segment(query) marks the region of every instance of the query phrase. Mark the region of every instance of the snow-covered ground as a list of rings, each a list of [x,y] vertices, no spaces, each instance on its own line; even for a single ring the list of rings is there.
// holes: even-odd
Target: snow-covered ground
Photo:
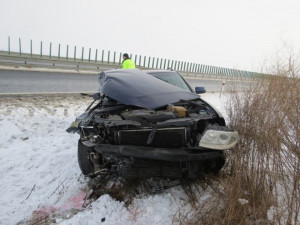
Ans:
[[[117,201],[106,193],[87,207],[83,209],[84,198],[89,187],[89,179],[82,175],[77,162],[77,134],[70,134],[65,131],[74,119],[83,112],[91,100],[86,97],[68,97],[0,98],[0,205],[0,224],[34,223],[48,216],[55,218],[50,222],[60,224],[174,224],[178,223],[177,219],[179,214],[185,215],[191,208],[186,195],[181,186],[174,187],[157,194],[148,194],[136,196],[130,205],[126,206],[124,202]],[[224,97],[219,97],[219,93],[202,95],[202,97],[224,113]],[[199,193],[200,201],[206,199],[210,194],[210,188],[202,188]]]

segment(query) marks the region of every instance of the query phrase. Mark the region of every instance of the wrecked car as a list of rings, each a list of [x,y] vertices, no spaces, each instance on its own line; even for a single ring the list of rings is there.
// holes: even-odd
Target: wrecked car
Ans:
[[[116,69],[99,73],[99,99],[75,120],[67,130],[69,132],[76,132],[80,134],[80,138],[78,142],[78,160],[80,168],[83,174],[92,177],[98,174],[116,174],[125,178],[142,178],[151,177],[184,178],[193,179],[199,177],[208,172],[217,172],[223,167],[225,160],[223,151],[233,148],[238,140],[238,132],[226,126],[225,121],[221,114],[197,94],[206,92],[204,88],[196,87],[196,94],[182,76],[175,71],[165,70],[142,71],[138,69],[122,70]]]

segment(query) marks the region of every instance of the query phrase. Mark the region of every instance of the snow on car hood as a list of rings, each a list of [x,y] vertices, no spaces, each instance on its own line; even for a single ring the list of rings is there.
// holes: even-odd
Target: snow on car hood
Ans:
[[[99,73],[99,83],[100,85],[99,92],[104,93],[105,95],[126,105],[131,105],[149,109],[154,109],[170,104],[175,103],[181,100],[188,100],[200,98],[197,94],[190,92],[184,90],[159,79],[152,76],[138,69],[131,69],[123,70],[119,69],[117,70],[112,70]]]

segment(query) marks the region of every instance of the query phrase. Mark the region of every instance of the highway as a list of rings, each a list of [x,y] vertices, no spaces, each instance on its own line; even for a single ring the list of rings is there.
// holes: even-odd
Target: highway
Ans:
[[[64,73],[46,72],[24,71],[0,70],[0,94],[21,93],[70,93],[74,92],[78,93],[93,92],[97,91],[98,85],[97,75],[95,74]],[[222,80],[208,80],[206,77],[203,81],[202,79],[186,78],[193,88],[197,86],[204,86],[207,91],[220,91],[222,86]],[[234,81],[226,81],[225,89],[230,83]],[[242,82],[238,82],[238,86],[242,84]]]

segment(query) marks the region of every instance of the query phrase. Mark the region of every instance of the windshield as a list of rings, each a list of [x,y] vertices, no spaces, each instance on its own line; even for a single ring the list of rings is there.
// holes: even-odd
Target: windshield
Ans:
[[[154,73],[148,73],[151,75],[159,79],[171,84],[187,91],[191,92],[190,88],[187,85],[180,75],[175,72],[156,72]]]

